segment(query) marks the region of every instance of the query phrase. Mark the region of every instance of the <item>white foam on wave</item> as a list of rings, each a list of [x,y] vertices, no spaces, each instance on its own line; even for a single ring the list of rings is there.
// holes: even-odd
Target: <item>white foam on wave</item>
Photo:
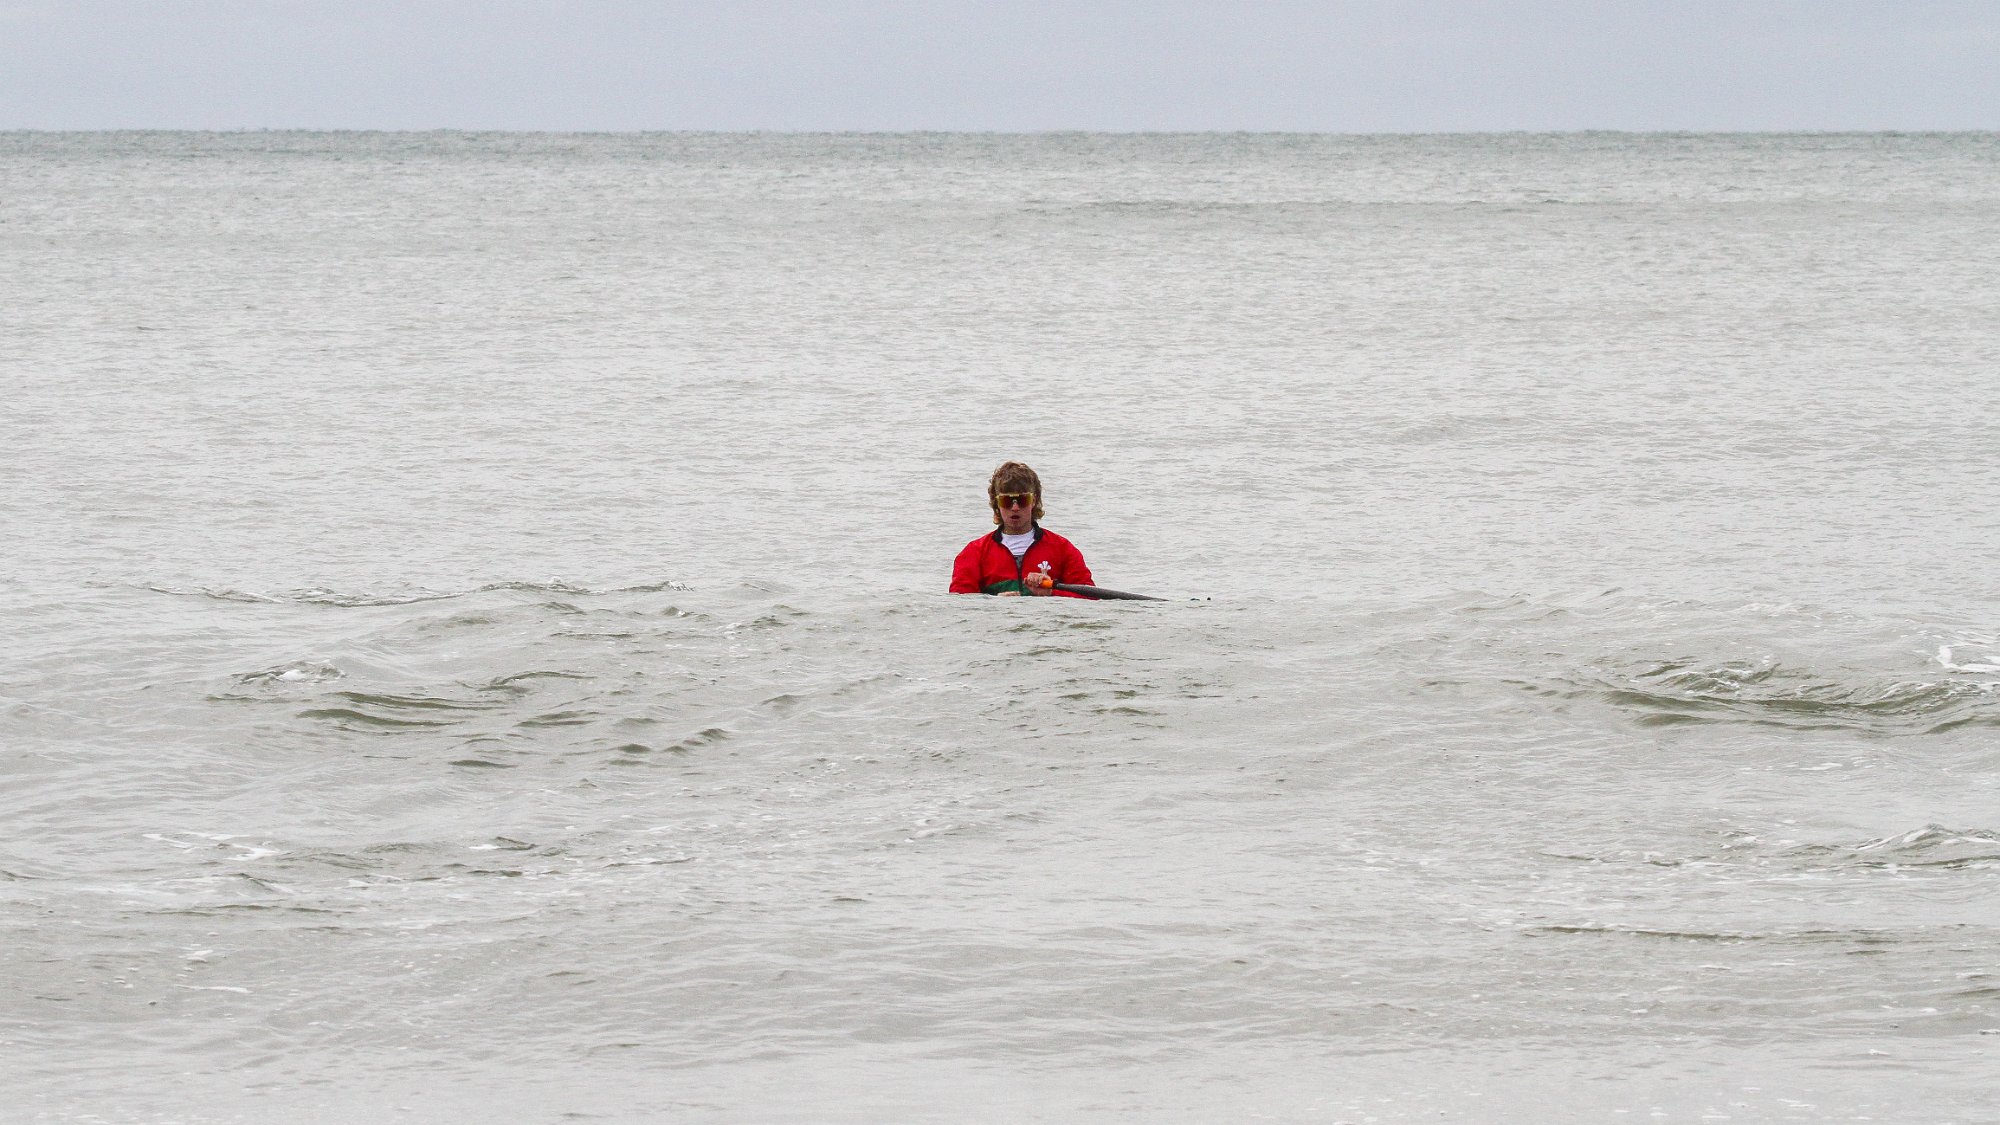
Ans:
[[[184,834],[195,840],[183,839],[161,833],[147,833],[143,835],[144,839],[166,844],[182,850],[191,850],[205,846],[200,841],[206,841],[208,847],[231,849],[241,854],[233,858],[248,862],[287,854],[286,850],[265,844],[252,844],[235,842],[247,838],[239,834],[224,834],[192,832]]]
[[[1968,647],[1967,645],[1940,645],[1937,655],[1937,662],[1946,669],[1951,671],[1973,673],[2000,673],[2000,663],[1991,659],[1992,653],[1983,653],[1989,660],[1961,663],[1954,661],[1954,648]]]

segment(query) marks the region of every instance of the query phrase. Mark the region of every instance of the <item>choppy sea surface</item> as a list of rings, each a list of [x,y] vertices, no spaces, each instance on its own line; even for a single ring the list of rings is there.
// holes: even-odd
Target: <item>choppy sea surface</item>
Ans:
[[[318,134],[0,133],[0,1104],[23,1122],[1993,1121],[2000,1055],[2000,135],[952,136]],[[1040,470],[1050,526],[1079,544],[1103,585],[1166,596],[1159,604],[949,597],[951,556],[988,527],[983,481],[1006,458]]]

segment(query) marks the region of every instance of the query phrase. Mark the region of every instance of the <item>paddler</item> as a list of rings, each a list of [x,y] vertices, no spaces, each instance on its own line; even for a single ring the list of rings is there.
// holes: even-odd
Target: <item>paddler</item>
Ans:
[[[1010,460],[997,468],[989,479],[988,500],[997,529],[972,541],[956,557],[950,589],[951,593],[984,594],[1006,597],[1028,595],[1081,596],[1051,588],[1056,583],[1088,586],[1095,585],[1081,552],[1067,539],[1041,527],[1038,521],[1044,515],[1040,477],[1028,465]]]

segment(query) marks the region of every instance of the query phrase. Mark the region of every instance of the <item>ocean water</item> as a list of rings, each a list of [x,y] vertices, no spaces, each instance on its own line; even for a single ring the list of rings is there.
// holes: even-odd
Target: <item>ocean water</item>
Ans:
[[[955,136],[319,134],[0,133],[0,1117],[28,1122],[2000,1121],[2000,423],[2000,135]],[[983,481],[1006,458],[1041,471],[1050,526],[1081,546],[1101,584],[1169,598],[1141,604],[947,596],[951,556],[988,527]]]

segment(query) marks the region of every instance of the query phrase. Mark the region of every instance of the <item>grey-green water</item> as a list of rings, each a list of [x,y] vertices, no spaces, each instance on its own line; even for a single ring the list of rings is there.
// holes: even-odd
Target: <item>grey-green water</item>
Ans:
[[[0,1099],[23,1121],[1992,1120],[2000,993],[2000,600],[1995,594],[2000,140],[1993,135],[1413,137],[267,135],[0,134],[0,527]],[[1015,456],[1042,471],[1051,526],[1080,544],[1102,584],[1207,601],[1092,605],[945,596],[951,555],[986,526],[984,475]]]

